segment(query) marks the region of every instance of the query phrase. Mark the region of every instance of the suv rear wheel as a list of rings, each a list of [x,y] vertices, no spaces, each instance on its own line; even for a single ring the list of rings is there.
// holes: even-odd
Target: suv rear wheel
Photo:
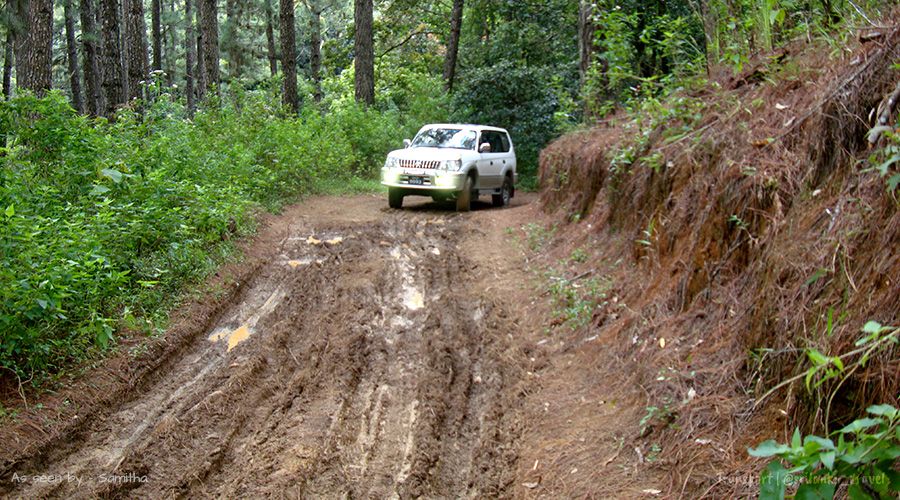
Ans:
[[[388,193],[389,208],[399,209],[402,208],[402,204],[404,196],[401,190],[394,188],[389,188]]]
[[[471,210],[471,206],[473,186],[473,178],[469,176],[466,179],[462,190],[458,193],[456,201],[456,211],[467,212]]]
[[[492,195],[492,202],[493,206],[498,207],[508,206],[509,205],[513,190],[512,182],[510,178],[506,177],[502,185],[500,194],[496,194]]]

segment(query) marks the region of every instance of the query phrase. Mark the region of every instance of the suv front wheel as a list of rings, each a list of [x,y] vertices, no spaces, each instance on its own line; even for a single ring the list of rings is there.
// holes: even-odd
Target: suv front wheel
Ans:
[[[473,186],[473,177],[467,176],[463,188],[458,194],[456,201],[456,211],[467,212],[471,210],[471,206]]]
[[[399,209],[402,208],[402,204],[404,196],[402,190],[395,188],[389,188],[388,193],[389,208]]]

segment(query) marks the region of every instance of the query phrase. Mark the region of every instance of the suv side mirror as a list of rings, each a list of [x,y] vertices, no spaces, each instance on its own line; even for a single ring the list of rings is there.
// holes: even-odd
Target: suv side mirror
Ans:
[[[487,142],[483,143],[479,146],[479,152],[482,153],[490,153],[491,151],[491,147],[490,143]]]
[[[404,139],[403,142],[404,148],[409,148],[411,144],[411,141],[408,139]]]

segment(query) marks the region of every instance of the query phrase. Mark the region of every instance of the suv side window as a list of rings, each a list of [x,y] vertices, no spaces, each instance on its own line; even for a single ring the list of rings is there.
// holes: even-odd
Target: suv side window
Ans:
[[[508,135],[505,133],[500,133],[501,142],[503,147],[502,152],[506,153],[510,151],[510,141]]]
[[[509,144],[508,139],[504,136],[506,135],[496,131],[485,130],[487,131],[482,131],[480,143],[489,143],[491,146],[491,153],[504,153],[509,151]]]

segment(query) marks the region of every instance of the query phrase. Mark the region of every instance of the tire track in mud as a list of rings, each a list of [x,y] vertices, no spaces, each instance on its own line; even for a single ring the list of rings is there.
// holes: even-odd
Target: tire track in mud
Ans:
[[[36,497],[211,496],[215,497],[262,496],[350,498],[467,497],[507,495],[513,471],[509,452],[517,428],[508,393],[520,374],[504,354],[513,325],[498,302],[469,288],[473,264],[458,248],[466,217],[391,211],[371,223],[335,222],[316,224],[298,220],[282,243],[280,256],[258,272],[235,303],[170,364],[167,372],[139,395],[93,423],[83,440],[69,443],[23,474],[70,474],[83,482],[61,481],[55,484],[13,483],[10,497]]]

